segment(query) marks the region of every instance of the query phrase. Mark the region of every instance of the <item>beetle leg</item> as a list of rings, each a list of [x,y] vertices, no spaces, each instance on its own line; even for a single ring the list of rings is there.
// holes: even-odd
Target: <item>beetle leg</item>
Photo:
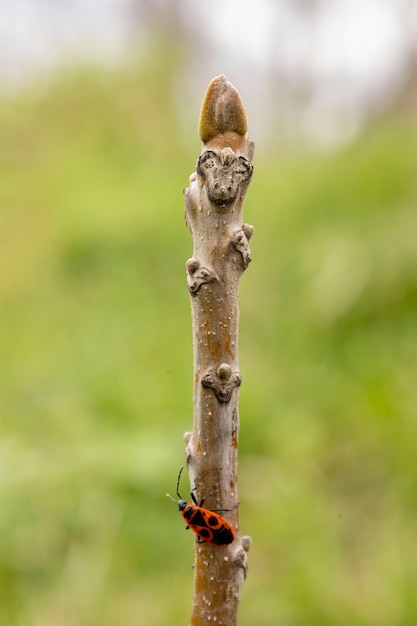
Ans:
[[[204,503],[210,496],[214,495],[215,492],[211,492],[211,493],[204,497],[200,502],[199,506],[202,507]]]
[[[191,490],[190,495],[194,504],[197,506],[198,506],[197,500],[194,493],[196,491],[197,487],[196,486]]]

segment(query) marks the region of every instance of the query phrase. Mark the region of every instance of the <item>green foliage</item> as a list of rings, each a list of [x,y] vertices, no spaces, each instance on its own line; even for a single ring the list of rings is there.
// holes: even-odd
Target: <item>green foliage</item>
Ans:
[[[174,489],[178,468],[183,462],[183,434],[192,424],[192,363],[191,324],[184,266],[193,246],[184,224],[182,192],[193,169],[199,146],[196,135],[183,140],[169,77],[155,64],[117,75],[94,71],[67,77],[43,93],[3,102],[0,117],[0,263],[0,386],[1,408],[0,437],[0,623],[9,626],[74,626],[188,623],[192,587],[192,540],[165,493]],[[413,582],[417,577],[416,520],[417,507],[415,354],[417,350],[416,127],[405,120],[392,120],[367,131],[353,146],[331,155],[304,154],[288,158],[257,154],[255,176],[246,200],[245,219],[256,226],[252,246],[254,261],[241,282],[240,362],[244,380],[241,392],[240,498],[242,531],[253,536],[250,570],[242,600],[240,625],[373,626],[416,623],[417,611]]]

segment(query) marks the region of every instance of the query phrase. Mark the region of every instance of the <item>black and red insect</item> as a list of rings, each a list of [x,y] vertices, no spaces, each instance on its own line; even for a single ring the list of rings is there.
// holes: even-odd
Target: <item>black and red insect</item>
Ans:
[[[181,514],[187,524],[186,529],[190,528],[197,535],[199,540],[218,546],[226,546],[233,542],[234,538],[234,531],[229,522],[217,513],[217,511],[227,511],[233,509],[224,509],[210,510],[203,507],[204,502],[209,496],[202,499],[198,505],[194,494],[195,488],[190,492],[192,503],[187,503],[181,496],[179,492],[180,479],[183,468],[181,468],[178,476],[176,493],[179,499],[177,500],[170,495],[166,494],[172,501],[176,503]]]

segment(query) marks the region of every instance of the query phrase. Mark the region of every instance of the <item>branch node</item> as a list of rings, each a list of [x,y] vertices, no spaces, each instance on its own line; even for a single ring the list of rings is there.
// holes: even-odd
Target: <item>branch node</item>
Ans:
[[[242,546],[246,553],[248,553],[250,550],[252,544],[252,540],[250,536],[242,536]]]
[[[241,229],[236,230],[233,234],[231,240],[232,247],[238,252],[239,252],[242,258],[243,268],[246,269],[251,261],[251,253],[249,245],[249,241],[253,234],[253,227],[247,224],[244,224]]]
[[[218,368],[216,373],[219,378],[223,381],[227,381],[231,377],[232,373],[232,369],[230,365],[226,363],[222,363]]]
[[[230,147],[226,147],[221,150],[219,155],[212,150],[206,150],[199,158],[197,164],[197,172],[205,182],[209,201],[219,209],[224,209],[232,204],[237,198],[241,183],[246,181],[249,182],[253,171],[253,166],[245,157],[236,155]]]
[[[213,389],[217,399],[220,403],[227,403],[230,401],[234,388],[239,387],[241,383],[241,374],[237,369],[234,373],[230,365],[226,363],[222,363],[217,370],[215,374],[211,372],[207,374],[202,378],[201,383],[203,387]]]
[[[240,549],[236,554],[234,561],[235,566],[242,569],[243,571],[244,578],[246,578],[247,574],[248,566],[248,555],[246,550],[244,549]]]
[[[188,274],[187,275],[187,284],[189,291],[192,296],[196,295],[203,284],[207,284],[212,282],[216,280],[216,275],[213,271],[206,267],[200,265],[200,262],[196,259],[192,258],[187,261],[186,266]]]
[[[252,238],[254,232],[254,228],[252,225],[248,224],[243,224],[242,227],[242,229],[244,232],[248,241]]]

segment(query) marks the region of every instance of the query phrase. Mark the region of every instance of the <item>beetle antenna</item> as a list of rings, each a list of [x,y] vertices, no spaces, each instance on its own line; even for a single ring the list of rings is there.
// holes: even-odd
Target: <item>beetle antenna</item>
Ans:
[[[176,492],[179,499],[181,500],[182,498],[179,492],[179,488],[181,475],[184,468],[185,467],[182,467],[179,472],[178,478],[177,481],[177,487]]]

